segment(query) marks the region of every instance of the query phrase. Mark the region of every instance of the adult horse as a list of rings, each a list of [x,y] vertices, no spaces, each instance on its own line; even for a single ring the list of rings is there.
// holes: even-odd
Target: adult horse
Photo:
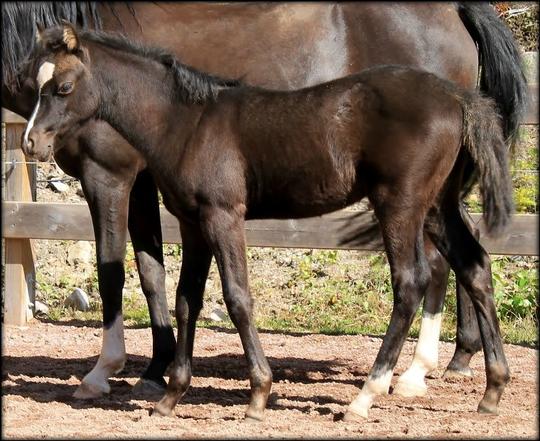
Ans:
[[[3,76],[2,105],[29,119],[36,102],[35,75],[16,75],[26,51],[31,49],[35,40],[35,20],[49,26],[64,18],[85,26],[97,26],[107,30],[117,30],[142,41],[167,47],[189,65],[224,76],[241,77],[251,84],[279,88],[299,88],[346,75],[377,64],[396,63],[421,67],[472,89],[479,81],[481,89],[496,100],[504,120],[506,136],[515,133],[525,97],[525,86],[516,45],[510,32],[498,19],[489,4],[451,3],[350,3],[304,3],[212,4],[158,3],[108,4],[53,2],[49,3],[3,3]],[[161,236],[157,194],[152,177],[146,171],[146,163],[138,152],[106,123],[93,119],[63,141],[63,146],[54,153],[55,160],[65,172],[80,179],[91,213],[96,237],[99,286],[103,305],[103,347],[97,363],[76,392],[78,397],[93,397],[110,390],[107,378],[122,366],[125,359],[121,307],[127,226],[133,242],[143,291],[147,298],[151,317],[154,350],[151,361],[139,384],[164,386],[163,373],[174,354],[174,337],[166,304]],[[395,387],[404,394],[420,394],[426,392],[423,376],[437,365],[437,345],[442,305],[448,273],[447,264],[426,238],[433,275],[424,306],[422,326],[413,365],[403,376],[403,387]],[[469,359],[481,346],[476,319],[467,296],[458,291],[458,327],[456,352],[448,368],[448,373],[469,373]],[[114,144],[116,156],[110,157],[102,153]],[[197,265],[188,254],[183,256],[188,265]],[[479,58],[483,67],[478,80]],[[181,274],[182,282],[189,275]]]
[[[145,158],[163,196],[165,207],[179,219],[184,252],[182,275],[177,290],[175,311],[179,330],[175,358],[165,395],[153,409],[158,415],[169,415],[191,384],[195,327],[203,302],[203,289],[213,255],[216,259],[228,312],[240,336],[248,367],[251,395],[245,418],[262,420],[273,377],[254,325],[248,279],[245,231],[245,219],[299,218],[326,214],[368,197],[379,221],[391,272],[394,303],[388,329],[367,380],[346,414],[347,419],[366,417],[376,395],[388,393],[394,368],[416,311],[430,283],[432,272],[425,254],[424,237],[429,237],[451,266],[473,301],[482,337],[487,380],[485,392],[477,411],[497,414],[499,400],[510,377],[502,343],[494,301],[490,258],[466,226],[460,206],[461,188],[470,177],[464,167],[471,162],[478,171],[487,232],[500,232],[508,225],[513,207],[507,148],[495,103],[476,91],[468,91],[425,71],[403,66],[381,65],[340,79],[292,91],[270,90],[198,72],[163,50],[133,44],[130,40],[97,32],[78,32],[69,24],[45,29],[39,36],[40,45],[32,59],[38,69],[39,98],[26,129],[23,148],[42,160],[51,157],[57,141],[88,119],[99,118],[123,135]]]

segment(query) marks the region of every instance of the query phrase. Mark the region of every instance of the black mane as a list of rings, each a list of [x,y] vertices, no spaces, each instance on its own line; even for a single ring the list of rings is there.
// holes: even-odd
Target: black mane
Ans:
[[[179,99],[187,103],[202,103],[210,99],[215,99],[219,90],[223,88],[237,87],[243,84],[239,79],[229,79],[223,78],[199,71],[192,67],[182,63],[172,54],[161,48],[145,46],[137,42],[133,41],[122,35],[118,34],[107,33],[99,31],[81,31],[77,34],[84,40],[97,43],[113,49],[150,59],[162,64],[169,69],[175,79],[176,91]]]
[[[13,94],[19,85],[18,75],[28,56],[34,49],[36,44],[37,24],[41,25],[46,28],[61,24],[61,20],[66,20],[84,29],[101,29],[101,20],[98,8],[99,2],[2,2],[2,81]],[[118,18],[113,5],[108,4],[112,14]],[[134,11],[131,5],[126,5],[136,19]]]

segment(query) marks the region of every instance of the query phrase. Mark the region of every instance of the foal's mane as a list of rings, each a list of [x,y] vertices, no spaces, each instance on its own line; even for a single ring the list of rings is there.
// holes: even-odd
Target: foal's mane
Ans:
[[[175,92],[180,100],[189,104],[195,103],[200,104],[215,99],[220,89],[242,86],[242,82],[238,79],[231,79],[223,78],[207,73],[199,71],[192,67],[182,63],[172,54],[161,48],[157,47],[146,46],[138,42],[128,39],[125,35],[96,31],[79,31],[78,34],[81,39],[99,44],[109,48],[148,59],[160,63],[166,67],[173,76],[175,83]]]
[[[37,23],[46,28],[61,24],[62,19],[75,24],[83,29],[92,28],[101,29],[101,18],[98,8],[99,2],[81,2],[56,1],[52,2],[2,2],[2,82],[11,92],[15,93],[19,83],[18,75],[26,64],[28,55],[32,53],[36,45]],[[120,21],[115,10],[115,5],[108,4],[111,13]],[[125,4],[132,15],[136,19],[133,7],[129,3]]]

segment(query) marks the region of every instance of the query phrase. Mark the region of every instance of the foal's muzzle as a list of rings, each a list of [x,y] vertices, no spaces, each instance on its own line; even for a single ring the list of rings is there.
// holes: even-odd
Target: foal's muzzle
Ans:
[[[23,139],[22,147],[25,154],[30,157],[44,162],[49,161],[53,153],[54,140],[55,136],[50,132],[46,132],[36,128],[32,128],[29,133],[27,139]]]

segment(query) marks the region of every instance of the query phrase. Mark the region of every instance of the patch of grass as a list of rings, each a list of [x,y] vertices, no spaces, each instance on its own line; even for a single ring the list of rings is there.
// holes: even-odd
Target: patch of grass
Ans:
[[[371,253],[362,258],[368,261],[368,270],[362,277],[352,278],[355,262],[340,261],[340,254],[336,255],[334,265],[340,271],[334,272],[328,267],[321,269],[318,264],[320,258],[317,251],[299,260],[297,269],[284,288],[292,290],[294,302],[287,309],[279,310],[275,308],[271,312],[259,306],[256,322],[259,328],[272,330],[340,334],[364,334],[385,335],[393,303],[389,269],[384,253]],[[494,257],[492,265],[496,305],[503,337],[506,342],[537,344],[538,323],[536,316],[538,292],[537,258],[500,256]],[[443,314],[443,324],[440,337],[448,341],[454,341],[456,332],[456,313],[455,276],[451,272]],[[409,336],[417,338],[420,329],[421,307],[415,316]]]
[[[255,324],[260,329],[287,332],[309,332],[331,334],[367,334],[383,336],[386,332],[393,303],[389,267],[384,253],[360,253],[344,251],[308,250],[289,260],[277,257],[285,262],[286,268],[291,268],[287,280],[278,286],[268,288],[268,280],[252,277],[252,289],[255,300]],[[496,305],[503,337],[505,342],[538,345],[538,323],[536,313],[538,306],[538,258],[514,256],[492,256],[492,267]],[[92,310],[86,313],[63,307],[63,299],[59,288],[42,282],[41,287],[49,296],[50,311],[49,316],[56,321],[74,318],[85,320],[101,320],[102,306],[99,300],[92,301]],[[127,325],[142,327],[151,326],[145,297],[137,290],[125,292],[123,307],[124,317]],[[455,276],[451,272],[443,315],[441,339],[454,342],[456,331],[456,317]],[[202,319],[198,321],[198,327],[214,327],[235,328],[230,319],[219,322]],[[417,338],[420,329],[421,307],[414,318],[409,337]],[[265,287],[268,292],[262,295],[260,291]],[[254,259],[263,258],[256,253]]]

